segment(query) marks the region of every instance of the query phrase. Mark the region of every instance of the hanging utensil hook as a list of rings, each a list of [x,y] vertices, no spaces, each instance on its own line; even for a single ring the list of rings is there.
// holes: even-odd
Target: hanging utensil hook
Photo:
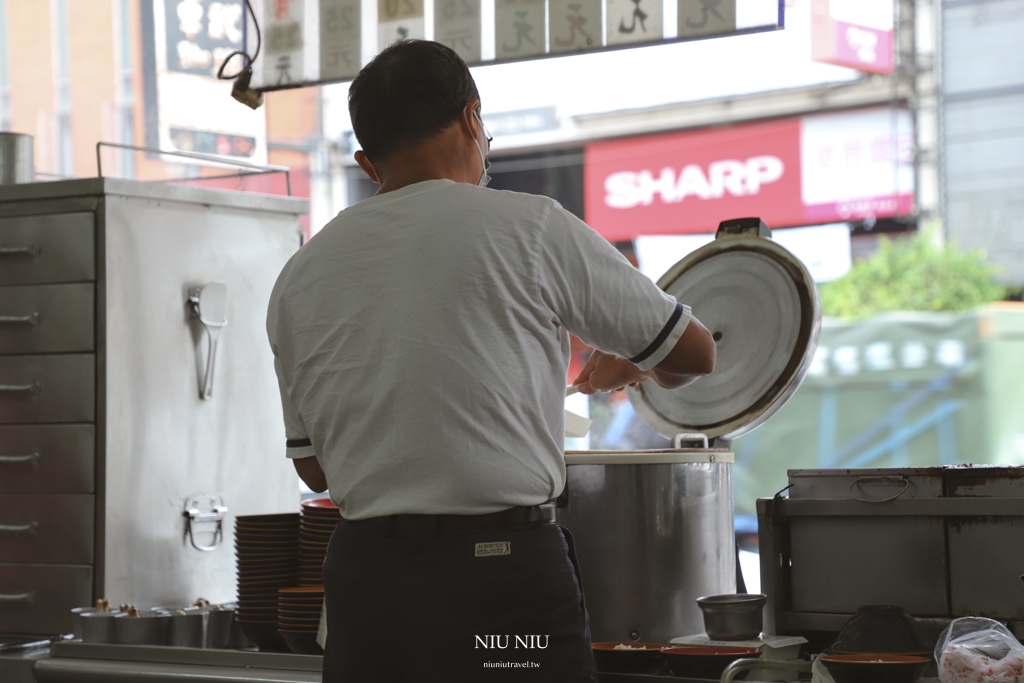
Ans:
[[[228,324],[226,316],[226,283],[219,281],[213,281],[190,292],[188,302],[192,309],[194,315],[203,325],[207,333],[209,344],[206,367],[200,388],[200,398],[209,401],[212,397],[215,362],[220,330]]]
[[[221,546],[224,538],[223,529],[223,521],[228,510],[218,495],[199,495],[191,498],[187,503],[183,514],[185,518],[185,536],[196,550],[205,551],[213,551]],[[193,524],[213,523],[217,525],[213,531],[213,543],[209,545],[202,545],[197,543],[194,537],[195,532]]]

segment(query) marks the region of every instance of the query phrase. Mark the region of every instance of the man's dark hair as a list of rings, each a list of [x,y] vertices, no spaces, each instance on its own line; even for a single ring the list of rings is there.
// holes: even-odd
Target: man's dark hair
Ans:
[[[457,120],[462,110],[471,99],[479,97],[475,83],[465,62],[451,49],[437,42],[418,40],[405,40],[387,47],[365,66],[351,84],[349,92],[349,110],[355,135],[370,161],[378,162],[386,159],[403,147],[423,141],[439,133]]]

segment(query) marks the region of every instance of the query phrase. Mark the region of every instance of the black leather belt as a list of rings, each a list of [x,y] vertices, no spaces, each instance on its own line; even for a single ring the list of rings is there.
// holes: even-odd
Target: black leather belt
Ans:
[[[429,514],[399,514],[360,520],[343,520],[347,523],[354,525],[361,529],[384,535],[403,536],[431,536],[452,534],[484,528],[529,525],[552,524],[556,523],[556,506],[553,500],[537,506],[521,506],[498,512],[478,515]]]

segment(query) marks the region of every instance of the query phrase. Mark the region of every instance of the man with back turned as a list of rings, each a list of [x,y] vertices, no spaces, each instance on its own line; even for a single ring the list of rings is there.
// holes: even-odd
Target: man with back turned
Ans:
[[[435,42],[405,41],[387,48],[363,69],[350,87],[349,104],[361,168],[381,186],[375,196],[343,210],[285,265],[270,300],[268,330],[279,379],[288,441],[287,452],[302,479],[317,492],[328,489],[342,516],[323,564],[328,627],[323,676],[330,683],[517,680],[558,682],[596,681],[580,568],[568,533],[554,522],[550,503],[564,489],[563,404],[571,332],[597,349],[576,381],[587,394],[652,380],[668,388],[686,385],[714,369],[715,343],[686,306],[658,289],[594,231],[549,198],[486,189],[489,141],[481,117],[480,97],[467,67],[453,51]]]

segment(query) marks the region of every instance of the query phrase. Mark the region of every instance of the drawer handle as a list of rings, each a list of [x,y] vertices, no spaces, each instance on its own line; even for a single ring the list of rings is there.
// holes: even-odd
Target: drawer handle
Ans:
[[[34,591],[17,594],[0,594],[0,603],[7,603],[26,602],[30,604],[34,604],[35,595]]]
[[[10,525],[0,524],[0,533],[23,534],[36,535],[39,525],[37,522],[33,521],[26,524],[16,525]]]
[[[40,456],[41,455],[37,452],[25,455],[0,455],[0,465],[7,464],[31,464],[33,467],[38,468]]]
[[[14,316],[0,315],[0,324],[21,324],[38,325],[40,320],[39,312],[33,312],[32,314],[24,316]]]
[[[40,254],[41,250],[40,245],[31,245],[24,247],[0,247],[0,256],[21,256],[25,255],[34,257]]]
[[[37,381],[26,385],[0,385],[0,393],[27,393],[36,394],[40,393],[41,387],[41,383]]]

